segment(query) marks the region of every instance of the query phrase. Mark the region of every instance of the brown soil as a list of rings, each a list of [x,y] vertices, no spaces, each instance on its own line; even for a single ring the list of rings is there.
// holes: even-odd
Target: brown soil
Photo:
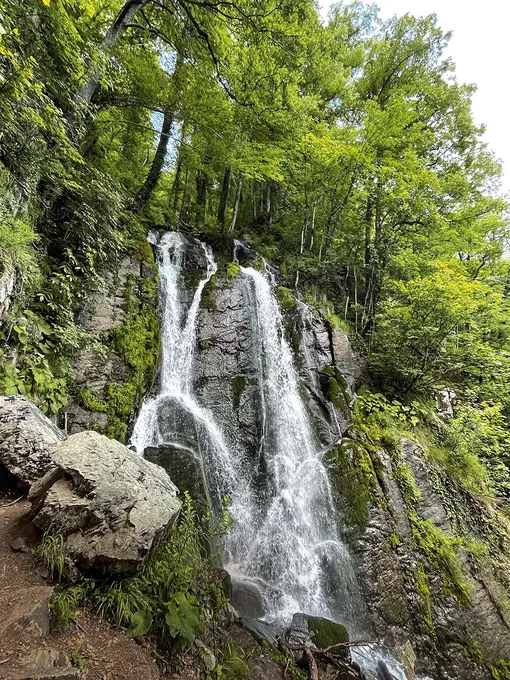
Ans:
[[[4,630],[0,637],[0,679],[8,680],[31,668],[52,666],[63,667],[73,661],[84,666],[82,676],[86,680],[159,680],[167,675],[160,671],[155,659],[148,649],[127,638],[123,633],[87,611],[78,611],[73,622],[65,633],[44,635],[45,618],[44,602],[49,594],[48,588],[51,584],[36,572],[37,564],[31,551],[24,552],[14,551],[11,546],[16,539],[23,538],[28,548],[35,547],[40,539],[40,534],[29,521],[28,514],[30,505],[25,498],[14,503],[16,496],[0,496],[0,631]],[[33,616],[31,625],[25,625],[23,614],[28,614],[41,602],[41,613]]]

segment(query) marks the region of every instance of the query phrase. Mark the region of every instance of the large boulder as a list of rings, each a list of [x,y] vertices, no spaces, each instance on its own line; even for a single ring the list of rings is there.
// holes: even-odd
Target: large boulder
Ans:
[[[53,468],[52,455],[58,446],[66,439],[66,435],[55,426],[41,411],[24,396],[0,396],[0,463],[24,485],[29,486]]]
[[[51,470],[31,488],[29,498],[32,504],[33,523],[44,531],[53,526],[64,533],[64,550],[80,571],[95,573],[125,573],[135,571],[169,530],[177,517],[181,504],[177,497],[178,490],[162,468],[145,460],[123,445],[93,431],[84,431],[70,436],[51,456],[56,468]]]

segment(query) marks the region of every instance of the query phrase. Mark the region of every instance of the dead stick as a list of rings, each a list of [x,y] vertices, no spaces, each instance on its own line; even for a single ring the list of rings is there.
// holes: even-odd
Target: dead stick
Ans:
[[[4,504],[0,506],[2,508],[9,507],[15,504],[25,497],[25,495],[22,495],[14,501],[10,502],[11,503]]]
[[[290,665],[290,658],[287,658],[286,663],[284,670],[283,676],[283,680],[286,680],[287,674],[288,669]]]
[[[71,618],[72,621],[83,633],[88,634],[87,630],[80,624],[78,622],[75,618]]]
[[[310,680],[319,680],[318,669],[315,657],[313,653],[311,648],[305,646],[304,652],[307,658],[309,668]]]

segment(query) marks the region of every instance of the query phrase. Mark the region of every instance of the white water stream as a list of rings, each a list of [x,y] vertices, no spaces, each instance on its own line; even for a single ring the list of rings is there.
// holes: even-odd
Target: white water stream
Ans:
[[[198,403],[193,391],[193,372],[198,312],[203,289],[217,268],[210,248],[203,246],[208,267],[191,300],[183,281],[187,243],[179,233],[169,232],[156,242],[162,293],[162,359],[159,395],[145,401],[134,429],[132,443],[140,454],[149,446],[171,445],[186,449],[200,457],[211,495],[219,501],[227,495],[231,498],[230,512],[235,525],[227,537],[224,565],[235,581],[255,586],[261,595],[266,620],[287,624],[296,612],[327,617],[345,624],[353,638],[363,634],[363,605],[349,554],[339,535],[330,485],[320,446],[313,436],[310,422],[301,394],[291,348],[285,336],[284,321],[269,280],[255,269],[241,268],[250,301],[251,332],[257,337],[255,364],[260,368],[258,382],[263,415],[263,431],[259,452],[265,466],[263,487],[254,478],[253,467],[223,434],[210,411]]]

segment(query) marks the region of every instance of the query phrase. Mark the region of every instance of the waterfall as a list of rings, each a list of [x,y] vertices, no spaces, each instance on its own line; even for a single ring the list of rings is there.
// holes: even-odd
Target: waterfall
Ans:
[[[260,372],[259,380],[264,426],[262,448],[266,471],[266,482],[261,494],[247,498],[236,494],[232,501],[233,517],[242,511],[253,519],[248,526],[235,526],[227,540],[227,569],[235,579],[253,584],[260,590],[268,619],[286,622],[298,611],[342,620],[353,630],[357,617],[354,610],[362,605],[347,549],[339,537],[328,474],[322,460],[323,452],[313,436],[308,416],[301,395],[291,349],[285,337],[283,318],[270,283],[265,276],[252,268],[240,268],[252,291],[252,305],[253,331],[257,334]],[[254,507],[246,508],[247,503],[253,503]]]
[[[156,247],[159,268],[162,303],[162,354],[160,387],[157,395],[144,401],[130,440],[138,453],[143,454],[146,448],[167,445],[185,449],[199,460],[210,491],[219,504],[224,496],[233,494],[238,485],[237,464],[210,412],[196,401],[193,394],[193,366],[195,354],[197,317],[203,290],[217,269],[211,249],[203,243],[202,245],[207,264],[206,276],[199,282],[188,309],[184,298],[185,288],[183,277],[188,242],[179,232],[166,232],[159,241],[153,234],[148,238]]]
[[[204,275],[190,299],[183,277],[189,243],[180,233],[168,232],[161,239],[151,236],[158,258],[162,303],[162,354],[160,388],[156,395],[145,400],[135,426],[131,442],[141,455],[149,447],[169,445],[186,451],[199,461],[213,504],[220,504],[225,495],[230,497],[233,526],[226,539],[224,565],[235,583],[254,587],[260,595],[266,620],[285,626],[297,612],[326,617],[345,624],[353,637],[365,635],[364,608],[349,553],[340,537],[330,483],[323,459],[325,453],[315,438],[302,396],[291,348],[286,338],[284,319],[273,292],[274,276],[267,277],[252,268],[241,267],[240,275],[247,288],[258,378],[258,387],[262,416],[259,455],[264,471],[263,475],[233,441],[229,441],[209,410],[199,402],[194,392],[194,366],[199,306],[204,288],[217,269],[210,247],[201,244],[207,265]],[[405,680],[398,664],[386,654],[361,649],[352,653],[361,664],[375,673],[380,660],[390,667],[395,677]]]

